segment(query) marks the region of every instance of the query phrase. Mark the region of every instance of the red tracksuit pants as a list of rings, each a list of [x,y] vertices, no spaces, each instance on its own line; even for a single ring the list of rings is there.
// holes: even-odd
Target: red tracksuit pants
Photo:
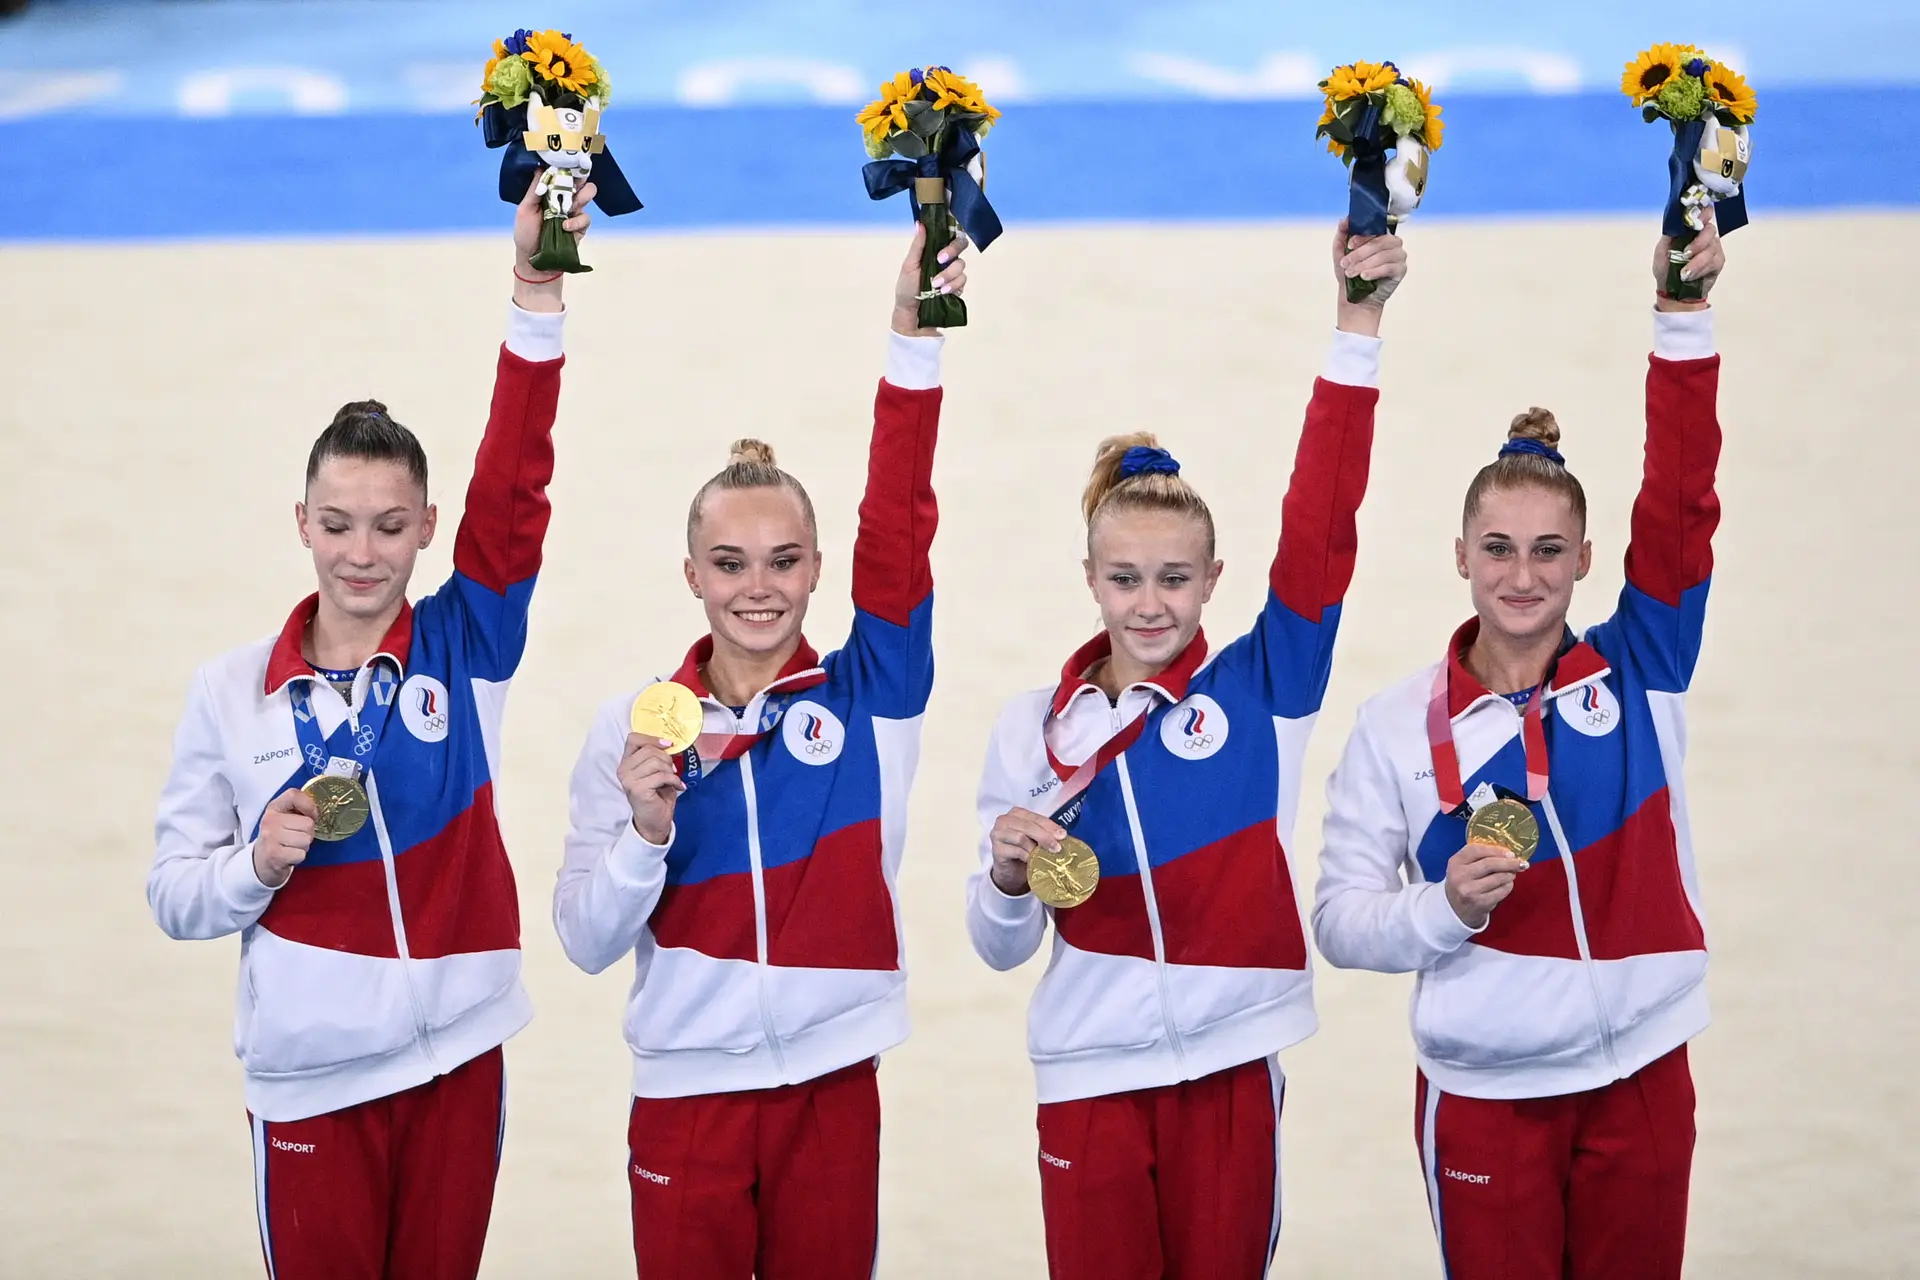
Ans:
[[[1695,1095],[1684,1044],[1626,1079],[1583,1093],[1534,1099],[1487,1100],[1442,1093],[1422,1075],[1417,1078],[1415,1125],[1433,1217],[1449,1280],[1679,1280],[1683,1258],[1691,1163],[1695,1140]]]
[[[503,1052],[497,1047],[431,1082],[397,1094],[299,1121],[273,1123],[251,1117],[258,1218],[269,1280],[471,1280],[478,1272],[490,1215],[504,1126]]]
[[[1049,1270],[1052,1280],[1258,1280],[1270,1267],[1280,1229],[1279,1125],[1286,1080],[1276,1059],[1262,1059],[1179,1084],[1043,1105],[1038,1108],[1039,1159]]]
[[[643,1280],[867,1280],[874,1272],[877,1238],[880,1108],[875,1064],[871,1059],[801,1084],[762,1090],[661,1099],[635,1098],[629,1128],[629,1176],[637,1273]]]

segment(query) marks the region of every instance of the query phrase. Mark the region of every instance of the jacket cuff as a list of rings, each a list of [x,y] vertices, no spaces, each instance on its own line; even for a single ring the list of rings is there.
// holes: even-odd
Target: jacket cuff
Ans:
[[[1322,377],[1327,381],[1357,387],[1378,387],[1382,339],[1336,329],[1333,342],[1328,352]]]
[[[505,345],[513,355],[530,362],[546,362],[560,358],[563,353],[563,339],[565,312],[535,312],[522,309],[516,304],[510,303]]]
[[[644,885],[649,879],[648,872],[651,866],[664,860],[677,835],[677,824],[671,828],[667,842],[661,845],[654,845],[639,834],[628,820],[609,854],[608,863],[614,879],[623,885],[637,887]]]
[[[253,914],[264,910],[280,886],[267,886],[261,882],[255,870],[252,855],[256,843],[249,842],[232,851],[218,870],[217,875],[222,895],[240,914]]]
[[[1427,943],[1445,954],[1451,954],[1476,934],[1485,930],[1487,924],[1474,929],[1462,922],[1447,898],[1443,883],[1430,883],[1423,888],[1415,908],[1414,917],[1417,928]]]
[[[891,384],[904,390],[929,390],[940,387],[941,357],[944,336],[914,337],[890,331],[885,378]]]
[[[1654,312],[1654,355],[1665,360],[1678,361],[1708,358],[1716,354],[1712,309],[1708,308],[1695,311]]]
[[[984,914],[993,923],[1004,926],[1018,926],[1030,921],[1041,909],[1041,905],[1032,891],[1016,896],[1008,895],[998,888],[989,871],[983,878],[984,883],[978,899]]]

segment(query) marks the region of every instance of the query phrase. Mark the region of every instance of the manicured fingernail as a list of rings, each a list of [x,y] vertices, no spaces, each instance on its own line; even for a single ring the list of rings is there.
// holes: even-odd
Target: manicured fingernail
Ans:
[[[672,745],[672,741],[667,739],[659,739],[658,744],[663,748],[670,748]]]

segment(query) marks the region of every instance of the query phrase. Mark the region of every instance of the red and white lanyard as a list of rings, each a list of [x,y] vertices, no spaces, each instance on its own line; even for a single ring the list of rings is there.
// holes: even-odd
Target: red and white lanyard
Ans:
[[[1043,724],[1043,740],[1050,768],[1065,783],[1056,808],[1049,820],[1069,829],[1080,815],[1080,801],[1084,793],[1101,771],[1137,741],[1153,708],[1151,696],[1145,708],[1101,743],[1091,757],[1076,766],[1061,761],[1045,741]]]
[[[745,755],[780,723],[792,696],[826,681],[823,675],[808,681],[798,681],[765,701],[758,719],[759,728],[749,731],[701,733],[689,748],[673,757],[677,775],[690,786],[698,782],[713,765]],[[816,735],[825,725],[817,723],[808,726],[806,733]]]
[[[1452,813],[1466,803],[1457,750],[1452,733],[1449,681],[1452,663],[1450,659],[1442,662],[1435,677],[1428,708],[1427,722],[1435,782],[1443,813]],[[1544,677],[1528,701],[1523,717],[1522,731],[1527,779],[1527,800],[1538,803],[1547,796],[1549,773],[1543,719],[1543,712],[1549,676]]]

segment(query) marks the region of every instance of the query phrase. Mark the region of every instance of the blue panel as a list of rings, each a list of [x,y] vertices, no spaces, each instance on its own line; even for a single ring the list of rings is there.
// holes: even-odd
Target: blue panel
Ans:
[[[498,161],[462,116],[393,113],[350,117],[80,117],[59,121],[57,151],[85,161],[61,173],[58,197],[0,202],[0,240],[505,231],[510,212],[494,195]],[[1026,104],[992,135],[991,196],[1012,234],[1037,221],[1332,218],[1345,206],[1343,172],[1310,138],[1317,108],[1309,101],[1167,101],[1117,106]],[[857,172],[865,156],[846,108],[798,107],[770,109],[619,108],[607,118],[613,145],[647,207],[595,231],[820,224],[908,226],[906,202],[869,202]],[[1462,215],[1638,212],[1652,224],[1665,197],[1666,129],[1643,124],[1615,92],[1549,97],[1461,97],[1447,106],[1448,140],[1437,156],[1423,219]],[[1859,128],[1852,100],[1816,90],[1775,90],[1763,102],[1748,200],[1756,219],[1785,209],[1920,205],[1920,166],[1889,163],[1885,133]],[[0,149],[20,157],[53,153],[52,122],[42,118],[0,123]],[[1920,87],[1876,93],[1875,114],[1889,120],[1920,117]],[[385,148],[404,149],[404,169],[371,162]],[[1587,147],[1578,159],[1567,155],[1570,138]],[[1085,159],[1111,148],[1109,164]]]

